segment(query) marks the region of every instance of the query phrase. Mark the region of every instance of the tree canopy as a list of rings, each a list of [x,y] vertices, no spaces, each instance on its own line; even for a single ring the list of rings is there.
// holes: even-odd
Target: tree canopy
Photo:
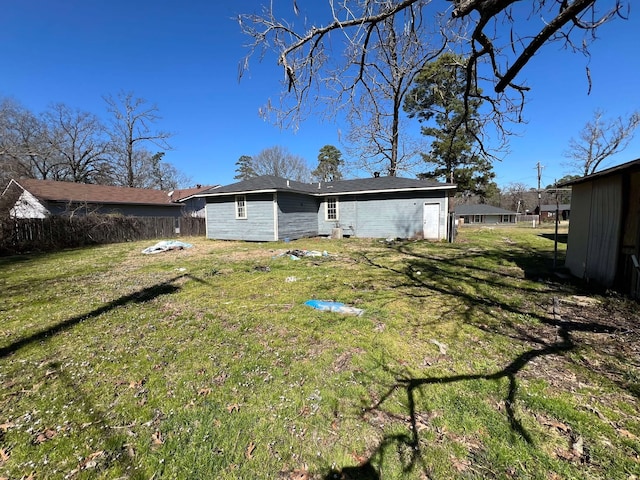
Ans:
[[[286,12],[286,2],[266,2],[261,12],[238,15],[241,30],[249,37],[248,53],[239,66],[240,78],[249,68],[251,59],[265,59],[274,54],[284,73],[279,101],[269,100],[259,111],[267,118],[283,127],[296,128],[307,116],[336,118],[347,121],[348,132],[344,139],[347,150],[356,168],[369,171],[386,171],[392,176],[401,171],[415,172],[415,160],[422,146],[403,125],[406,118],[401,115],[401,106],[414,77],[424,64],[435,60],[447,51],[454,51],[467,59],[464,72],[463,121],[468,121],[475,100],[480,97],[487,106],[483,109],[484,123],[492,124],[494,133],[489,144],[482,136],[476,144],[490,161],[499,157],[494,154],[507,146],[512,122],[521,122],[526,96],[530,86],[520,79],[520,73],[545,44],[554,43],[570,51],[589,55],[589,47],[602,25],[616,18],[626,18],[630,4],[629,0],[534,0],[530,2],[510,0],[317,0],[308,10],[296,0],[292,0]],[[590,71],[586,63],[585,83],[590,86]]]
[[[328,182],[342,179],[342,174],[339,167],[345,162],[342,159],[342,154],[339,149],[332,145],[325,145],[320,150],[318,156],[318,167],[310,173],[314,180]]]
[[[112,96],[108,102],[113,116],[113,123],[105,123],[98,115],[60,103],[50,105],[44,112],[37,114],[30,111],[14,99],[0,98],[0,184],[5,185],[12,178],[28,178],[151,188],[174,188],[188,184],[189,180],[164,158],[164,152],[151,153],[147,147],[161,145],[169,147],[165,142],[169,134],[151,129],[151,123],[159,119],[157,107],[144,107],[145,100],[137,99],[131,94],[122,94],[117,98],[124,101],[121,106]]]
[[[468,59],[464,73],[466,88],[464,93],[465,107],[483,90],[482,97],[491,108],[493,122],[506,134],[505,122],[519,119],[529,87],[517,80],[520,72],[545,44],[556,42],[570,50],[587,53],[599,27],[616,17],[625,18],[630,3],[624,0],[535,0],[528,2],[513,0],[453,0],[448,2],[431,0],[326,0],[326,15],[321,18],[312,18],[300,10],[297,0],[291,0],[292,15],[283,15],[275,11],[274,1],[260,12],[240,15],[238,19],[242,29],[251,39],[248,54],[240,66],[241,75],[249,66],[249,59],[254,55],[262,59],[267,51],[274,51],[285,76],[280,104],[269,103],[263,112],[275,112],[277,123],[294,124],[312,111],[316,116],[318,103],[324,106],[324,112],[330,115],[340,110],[341,106],[363,98],[361,91],[371,88],[367,81],[368,76],[383,77],[394,69],[380,69],[378,42],[389,43],[398,32],[432,55],[424,62],[434,60],[446,48],[456,52]],[[394,50],[388,48],[386,66],[408,66],[405,58],[393,59]],[[396,26],[392,29],[387,28],[390,21]],[[339,101],[335,100],[335,92],[339,93]]]
[[[279,146],[274,146],[262,150],[252,158],[251,165],[256,176],[265,175],[271,175],[282,178],[304,182],[309,182],[309,170],[305,160],[300,156],[292,154],[285,147]]]
[[[233,179],[240,180],[246,180],[253,177],[257,176],[252,164],[253,160],[251,156],[243,155],[236,161],[236,174]]]
[[[422,134],[433,139],[429,152],[421,155],[431,169],[420,177],[431,178],[458,184],[458,192],[483,196],[495,177],[489,159],[478,145],[482,127],[479,109],[482,103],[481,94],[475,92],[472,100],[465,102],[466,83],[465,74],[468,60],[451,52],[445,52],[436,60],[425,65],[414,81],[414,86],[405,99],[404,108],[410,117],[417,117],[423,125],[421,129]]]

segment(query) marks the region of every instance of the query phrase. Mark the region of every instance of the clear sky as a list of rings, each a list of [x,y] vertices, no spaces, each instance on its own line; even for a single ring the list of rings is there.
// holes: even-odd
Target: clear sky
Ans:
[[[259,118],[258,110],[270,98],[278,100],[283,75],[272,56],[251,61],[249,73],[239,82],[237,72],[249,39],[242,35],[235,18],[240,13],[258,12],[265,0],[214,1],[210,0],[3,0],[0,12],[0,57],[2,61],[0,96],[14,98],[36,114],[42,112],[49,104],[60,102],[108,118],[102,96],[128,90],[158,106],[163,119],[156,127],[176,133],[164,158],[190,177],[193,184],[226,184],[234,182],[235,163],[241,155],[254,155],[264,148],[280,145],[305,158],[312,169],[316,166],[319,149],[329,143],[343,150],[339,133],[346,126],[312,119],[302,124],[297,132],[283,131]],[[570,138],[576,136],[598,107],[610,117],[628,114],[640,107],[640,52],[640,12],[632,11],[628,21],[616,20],[601,28],[589,59],[562,49],[559,45],[547,45],[527,64],[519,80],[525,80],[532,90],[528,95],[524,115],[528,123],[513,128],[520,134],[510,140],[510,153],[494,165],[499,187],[515,181],[533,187],[537,184],[536,162],[542,163],[542,186],[571,172],[563,155]],[[608,167],[640,157],[640,132],[625,152],[610,159]],[[299,8],[322,5],[326,0],[298,0]],[[586,66],[590,69],[593,86],[589,96]],[[290,7],[292,0],[272,0]]]

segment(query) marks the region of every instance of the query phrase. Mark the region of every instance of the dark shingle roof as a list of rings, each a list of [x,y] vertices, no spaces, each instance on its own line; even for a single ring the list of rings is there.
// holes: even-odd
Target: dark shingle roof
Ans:
[[[632,161],[597,172],[592,174],[559,184],[558,187],[564,187],[582,183],[605,177],[619,173],[626,172],[630,173],[631,172],[640,171],[640,158]]]
[[[219,187],[219,184],[214,186],[199,186],[190,188],[182,189],[176,189],[170,192],[168,192],[174,201],[182,201],[199,194],[205,191]]]
[[[446,189],[456,188],[454,184],[441,183],[431,180],[422,180],[397,177],[382,177],[324,182],[304,183],[269,175],[256,177],[232,184],[208,190],[199,195],[204,196],[214,196],[230,194],[285,191],[290,191],[320,196],[359,193],[376,193],[388,191],[398,191]]]
[[[46,180],[22,179],[14,182],[40,200],[70,202],[80,202],[110,204],[127,204],[177,206],[165,192],[160,190],[131,188],[112,186],[87,184]]]
[[[515,215],[518,213],[504,209],[490,205],[482,204],[477,204],[475,205],[460,205],[455,207],[455,214],[458,215]]]

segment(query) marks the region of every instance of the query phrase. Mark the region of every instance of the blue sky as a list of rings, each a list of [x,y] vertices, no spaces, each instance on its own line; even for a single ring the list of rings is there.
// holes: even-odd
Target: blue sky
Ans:
[[[312,119],[301,124],[297,132],[283,131],[258,117],[258,109],[270,98],[278,100],[282,75],[272,55],[260,62],[252,58],[249,72],[238,82],[238,65],[247,52],[245,38],[234,19],[238,13],[257,12],[266,0],[236,0],[232,2],[149,0],[4,0],[0,17],[0,56],[4,68],[0,80],[0,97],[12,97],[37,114],[57,101],[108,118],[102,96],[127,90],[157,105],[163,118],[156,127],[176,133],[164,158],[190,177],[193,184],[226,184],[234,181],[235,163],[241,155],[254,155],[264,148],[280,145],[305,158],[312,169],[316,165],[318,152],[326,143],[342,148],[339,133],[346,126]],[[513,127],[520,135],[510,139],[510,153],[493,165],[499,187],[516,181],[534,187],[537,183],[536,162],[543,164],[542,186],[571,172],[563,155],[570,138],[576,136],[598,107],[610,117],[629,114],[640,106],[637,82],[640,75],[637,33],[640,29],[640,17],[633,10],[628,21],[617,20],[601,28],[589,58],[563,50],[559,45],[547,45],[527,64],[520,78],[531,87],[524,113],[527,124]],[[609,160],[608,167],[640,157],[640,133],[625,151]],[[315,4],[325,0],[298,0],[299,8]],[[593,87],[589,96],[586,67],[590,68]],[[291,0],[273,0],[290,8]]]

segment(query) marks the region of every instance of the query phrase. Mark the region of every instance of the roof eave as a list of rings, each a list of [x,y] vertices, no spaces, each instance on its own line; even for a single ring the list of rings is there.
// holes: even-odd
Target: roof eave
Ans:
[[[319,192],[313,191],[303,191],[286,188],[278,188],[254,190],[248,190],[228,192],[205,193],[194,195],[194,197],[216,197],[234,195],[242,195],[264,193],[289,192],[309,195],[319,197],[358,194],[387,193],[412,192],[455,189],[457,185],[444,184],[435,186],[419,187],[395,188],[344,191],[331,191],[327,190]]]

